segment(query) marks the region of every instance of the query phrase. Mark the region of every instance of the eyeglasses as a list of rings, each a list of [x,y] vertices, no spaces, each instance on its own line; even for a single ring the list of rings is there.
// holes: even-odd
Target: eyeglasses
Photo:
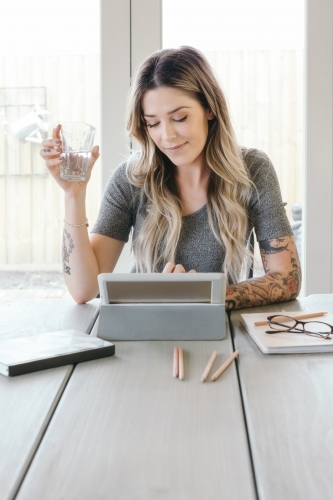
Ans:
[[[296,333],[304,333],[310,336],[317,337],[325,339],[331,339],[331,335],[333,332],[333,326],[329,324],[323,322],[317,321],[308,321],[304,322],[288,316],[275,315],[267,317],[268,323],[271,330],[265,332],[268,334],[281,333],[285,332]]]

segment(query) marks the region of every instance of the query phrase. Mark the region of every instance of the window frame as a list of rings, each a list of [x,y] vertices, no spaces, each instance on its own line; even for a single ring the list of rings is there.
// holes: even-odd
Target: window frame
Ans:
[[[305,149],[303,215],[303,243],[304,253],[303,276],[303,289],[305,295],[316,293],[331,293],[333,289],[333,264],[332,260],[333,238],[333,209],[332,205],[333,187],[333,93],[333,0],[305,0],[306,4],[305,95]],[[107,0],[101,0],[101,109],[102,167],[101,184],[104,189],[112,170],[128,156],[129,144],[125,134],[125,105],[131,78],[141,61],[150,53],[162,47],[162,0]],[[320,256],[320,270],[318,263]],[[116,50],[109,49],[114,46]]]

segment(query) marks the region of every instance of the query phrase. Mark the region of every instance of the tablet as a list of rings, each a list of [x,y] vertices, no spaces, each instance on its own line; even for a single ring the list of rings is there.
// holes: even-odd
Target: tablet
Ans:
[[[130,303],[198,303],[225,304],[226,279],[224,274],[220,273],[167,273],[163,274],[155,273],[130,273],[126,274],[114,273],[105,273],[98,276],[101,301],[102,304]]]
[[[225,334],[225,308],[226,276],[222,273],[130,273],[126,274],[114,273],[105,273],[98,276],[101,301],[101,308],[97,335],[106,340],[175,340],[179,339],[194,340],[214,340],[223,338]]]

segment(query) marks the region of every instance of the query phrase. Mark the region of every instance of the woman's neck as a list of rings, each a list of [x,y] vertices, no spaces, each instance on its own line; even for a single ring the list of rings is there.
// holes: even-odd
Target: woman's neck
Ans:
[[[192,166],[190,167],[178,168],[175,176],[179,191],[182,208],[182,212],[183,216],[189,215],[197,211],[207,203],[207,186],[209,178],[209,168],[197,168]]]
[[[188,167],[176,167],[175,178],[178,185],[180,189],[185,188],[194,189],[207,186],[207,182],[209,178],[210,173],[208,167],[199,166],[197,167],[192,165]]]

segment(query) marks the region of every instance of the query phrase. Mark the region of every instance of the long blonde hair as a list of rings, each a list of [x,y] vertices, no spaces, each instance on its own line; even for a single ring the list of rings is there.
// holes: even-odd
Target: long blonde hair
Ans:
[[[227,274],[232,281],[238,281],[245,257],[249,254],[246,249],[247,217],[246,209],[251,195],[252,187],[232,126],[225,97],[208,62],[201,52],[188,46],[184,46],[177,49],[165,49],[152,54],[141,66],[132,85],[129,100],[127,123],[127,132],[140,144],[141,152],[133,161],[129,161],[127,172],[128,179],[133,185],[143,188],[147,199],[147,218],[133,245],[138,271],[154,272],[158,264],[170,261],[174,262],[175,254],[180,235],[182,222],[182,208],[177,185],[175,179],[175,166],[155,145],[149,135],[142,111],[142,99],[146,91],[164,86],[175,88],[198,100],[204,108],[213,111],[215,118],[209,121],[209,127],[205,150],[206,162],[210,172],[207,190],[207,203],[209,223],[214,236],[225,250],[225,259],[221,270]]]

